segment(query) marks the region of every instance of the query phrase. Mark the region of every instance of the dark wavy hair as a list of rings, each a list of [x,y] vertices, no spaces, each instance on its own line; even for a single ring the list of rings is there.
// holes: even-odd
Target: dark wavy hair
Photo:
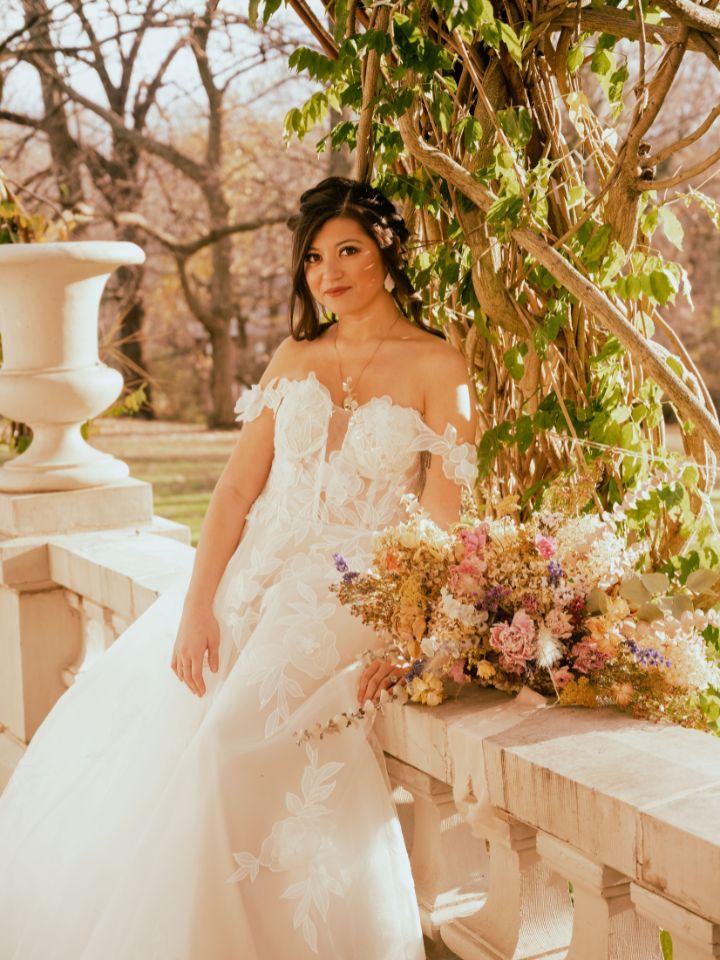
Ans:
[[[293,234],[292,271],[292,291],[290,301],[290,332],[295,340],[312,340],[321,335],[327,325],[322,323],[320,314],[308,287],[305,275],[305,260],[317,232],[328,220],[338,217],[348,217],[356,220],[363,230],[378,246],[384,265],[395,283],[392,293],[402,312],[428,332],[443,335],[422,323],[422,298],[414,289],[406,272],[408,231],[403,218],[389,199],[379,190],[366,183],[342,177],[329,177],[301,194],[299,211],[286,221]],[[296,324],[296,312],[300,316]]]

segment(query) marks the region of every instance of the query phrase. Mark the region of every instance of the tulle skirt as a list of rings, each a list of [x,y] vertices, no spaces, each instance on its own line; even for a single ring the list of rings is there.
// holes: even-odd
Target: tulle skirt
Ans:
[[[296,732],[357,706],[358,654],[379,639],[339,605],[327,587],[336,576],[330,554],[335,547],[361,563],[370,542],[346,529],[311,531],[290,541],[251,527],[231,559],[215,596],[214,611],[221,628],[220,669],[215,675],[204,669],[208,692],[195,698],[170,670],[170,660],[189,578],[183,574],[59,700],[36,734],[0,800],[0,960],[396,960],[421,960],[424,950],[410,868],[383,763],[367,724],[298,745]]]

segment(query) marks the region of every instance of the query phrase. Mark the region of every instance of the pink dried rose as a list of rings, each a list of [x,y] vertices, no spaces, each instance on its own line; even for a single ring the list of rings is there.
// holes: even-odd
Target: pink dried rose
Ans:
[[[500,653],[499,662],[502,669],[508,673],[521,674],[525,671],[528,661],[534,658],[536,653],[535,626],[532,620],[523,609],[516,612],[511,623],[497,623],[490,629],[490,645]]]
[[[448,587],[455,596],[472,595],[480,589],[484,581],[484,574],[486,567],[485,561],[476,554],[471,557],[464,559],[458,564],[450,568],[448,575]]]
[[[538,534],[535,538],[534,543],[536,548],[543,559],[550,559],[557,551],[556,545],[553,539],[546,535]]]
[[[575,644],[572,648],[572,654],[575,659],[573,665],[574,669],[584,674],[601,670],[610,659],[609,655],[599,650],[594,642],[583,641]]]
[[[551,632],[556,638],[565,639],[572,635],[574,628],[571,616],[567,611],[558,608],[554,608],[548,612],[545,618],[545,624]]]
[[[463,658],[459,658],[454,660],[448,672],[448,674],[452,680],[459,684],[467,683],[469,679],[465,672],[465,661]]]
[[[572,672],[570,670],[568,666],[563,666],[558,669],[551,672],[554,683],[557,688],[561,689],[570,682],[573,678]]]
[[[471,556],[480,553],[484,548],[487,542],[488,528],[487,523],[478,523],[473,530],[464,529],[460,531],[460,537],[465,548],[466,556]]]

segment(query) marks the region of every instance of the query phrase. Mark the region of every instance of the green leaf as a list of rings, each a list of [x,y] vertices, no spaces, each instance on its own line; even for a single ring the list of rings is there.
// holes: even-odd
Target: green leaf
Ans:
[[[519,38],[511,26],[507,23],[502,21],[498,21],[501,38],[505,45],[511,57],[518,66],[522,67],[522,46]]]
[[[595,263],[599,262],[604,255],[610,241],[611,229],[610,225],[604,224],[594,231],[588,242],[586,244],[583,253],[583,258],[587,265],[591,266]]]
[[[255,27],[257,20],[260,0],[249,0],[248,9],[248,20],[250,27]]]
[[[510,108],[503,110],[497,111],[497,117],[501,127],[513,144],[520,148],[524,148],[531,138],[533,130],[533,123],[529,111],[524,108]]]
[[[667,271],[661,270],[653,270],[649,276],[649,281],[650,293],[653,299],[661,305],[666,304],[669,300],[674,299],[677,290],[675,278],[670,275]]]
[[[660,930],[659,934],[660,944],[661,947],[663,960],[673,960],[672,936],[665,930]]]
[[[596,49],[591,59],[591,68],[594,73],[600,76],[606,75],[613,69],[615,64],[614,57],[603,49]]]
[[[582,66],[585,56],[584,48],[580,45],[569,48],[567,55],[567,66],[570,73],[574,73]]]
[[[505,365],[513,379],[517,381],[521,380],[524,374],[524,357],[528,351],[528,345],[524,342],[511,348],[504,353],[503,358]]]
[[[263,22],[267,24],[272,15],[281,7],[282,0],[265,0],[263,11]]]
[[[582,184],[577,184],[570,188],[568,195],[568,206],[570,209],[584,202],[587,192],[586,187]]]
[[[531,446],[535,438],[535,433],[533,423],[533,418],[527,415],[521,415],[516,422],[516,437],[518,448],[521,453],[525,453]]]
[[[662,222],[663,231],[668,240],[677,248],[683,250],[684,230],[679,220],[672,209],[668,206],[664,206],[659,209],[659,215]]]

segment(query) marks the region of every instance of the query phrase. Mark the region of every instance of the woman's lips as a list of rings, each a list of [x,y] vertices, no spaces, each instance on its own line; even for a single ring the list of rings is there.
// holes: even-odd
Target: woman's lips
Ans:
[[[341,294],[350,289],[349,287],[340,287],[336,288],[332,288],[325,291],[325,296],[336,296]]]

